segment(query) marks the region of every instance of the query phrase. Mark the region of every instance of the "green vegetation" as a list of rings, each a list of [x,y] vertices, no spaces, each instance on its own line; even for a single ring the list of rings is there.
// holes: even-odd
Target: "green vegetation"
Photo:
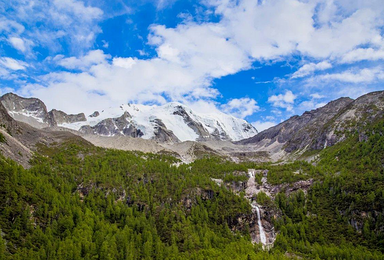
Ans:
[[[27,170],[10,160],[0,157],[0,259],[291,259],[296,256],[309,259],[384,259],[384,123],[380,123],[352,135],[344,142],[322,151],[317,166],[301,161],[286,164],[232,163],[219,158],[204,158],[187,165],[173,166],[178,160],[167,154],[159,155],[109,150],[70,143],[52,148],[41,146],[40,151],[32,160],[33,167]],[[268,183],[284,187],[274,200],[261,191],[254,199],[276,215],[270,219],[278,233],[274,246],[270,251],[264,251],[261,247],[250,242],[249,227],[241,229],[231,225],[237,218],[251,213],[251,207],[246,199],[215,183],[210,178],[218,178],[227,183],[248,181],[247,171],[249,169],[268,169]],[[310,190],[287,193],[283,189],[296,181],[314,179]],[[261,183],[262,173],[256,175],[256,182]]]
[[[5,136],[1,133],[0,134],[0,143],[6,143],[6,140]]]

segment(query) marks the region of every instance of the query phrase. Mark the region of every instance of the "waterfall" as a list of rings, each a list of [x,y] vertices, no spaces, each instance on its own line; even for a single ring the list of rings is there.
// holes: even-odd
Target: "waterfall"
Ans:
[[[259,234],[261,243],[264,245],[266,245],[266,236],[261,222],[260,211],[259,207],[253,204],[252,203],[252,207],[256,209],[257,214],[258,218]]]

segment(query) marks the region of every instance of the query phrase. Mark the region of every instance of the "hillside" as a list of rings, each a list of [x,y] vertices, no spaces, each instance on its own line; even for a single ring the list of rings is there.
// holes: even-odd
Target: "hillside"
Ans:
[[[320,150],[326,147],[331,146],[343,140],[345,140],[349,133],[357,131],[366,125],[370,124],[378,120],[382,120],[384,112],[384,91],[370,93],[353,100],[349,98],[341,98],[331,102],[324,106],[315,110],[305,112],[300,116],[294,116],[287,120],[250,138],[237,142],[240,144],[249,144],[253,145],[259,150],[268,150],[272,147],[283,150],[288,153],[295,152],[301,150]]]
[[[52,259],[204,259],[298,259],[384,259],[383,189],[384,185],[383,170],[384,159],[383,119],[362,128],[364,139],[356,131],[334,146],[324,149],[315,165],[300,161],[282,164],[260,163],[235,163],[215,157],[199,159],[190,164],[181,164],[172,156],[110,150],[68,142],[55,146],[42,145],[31,161],[32,167],[26,170],[10,160],[0,159],[1,173],[0,177],[1,201],[5,202],[0,205],[0,255],[8,259],[40,259],[48,257]]]

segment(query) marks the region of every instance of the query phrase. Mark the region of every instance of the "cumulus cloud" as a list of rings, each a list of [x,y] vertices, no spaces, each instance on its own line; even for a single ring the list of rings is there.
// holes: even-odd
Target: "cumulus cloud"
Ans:
[[[59,65],[65,68],[70,69],[75,69],[84,70],[89,68],[93,65],[104,63],[110,58],[110,55],[104,54],[105,53],[101,50],[92,50],[94,51],[90,51],[85,55],[78,57],[70,57],[66,58],[65,59],[63,55],[58,55],[53,58],[53,61],[57,63]]]
[[[63,68],[59,71],[38,77],[37,84],[27,84],[19,90],[30,95],[38,96],[57,108],[72,112],[95,109],[95,105],[106,106],[128,102],[151,102],[162,103],[172,100],[192,103],[200,99],[213,100],[220,94],[213,84],[214,80],[251,68],[255,61],[263,64],[298,56],[306,60],[316,60],[317,63],[304,64],[291,78],[299,79],[329,69],[342,63],[350,63],[363,60],[379,60],[383,56],[380,50],[384,45],[382,34],[384,8],[381,0],[362,1],[358,0],[340,0],[336,1],[320,0],[311,1],[289,0],[262,1],[248,0],[208,0],[204,1],[215,13],[218,20],[209,22],[205,20],[197,22],[189,19],[171,28],[156,23],[149,27],[148,44],[156,50],[156,55],[142,59],[131,57],[112,57],[100,50],[89,51],[97,35],[101,30],[98,23],[103,17],[103,10],[86,5],[80,0],[35,1],[33,6],[26,0],[7,3],[9,11],[4,17],[0,17],[0,30],[10,37],[15,37],[13,46],[21,52],[28,39],[34,44],[48,48],[51,53],[57,54],[61,49],[60,43],[64,41],[75,51],[70,57],[58,55],[50,59]],[[338,81],[352,83],[373,82],[382,78],[381,68],[363,68],[358,71],[352,70],[315,76],[313,81],[320,82]],[[257,102],[251,98],[232,99],[220,108],[239,117],[246,117],[258,110]],[[268,101],[273,107],[292,111],[297,96],[289,90],[282,94],[270,96]],[[312,100],[304,101],[303,107],[314,107],[321,102],[314,95]],[[64,92],[77,97],[65,99]],[[77,104],[81,104],[82,109],[77,111]],[[22,24],[29,25],[27,32]],[[41,27],[35,24],[47,25]]]
[[[319,108],[327,104],[324,102],[318,102],[314,99],[310,99],[312,100],[308,100],[301,102],[298,106],[298,111],[305,112],[303,111],[308,111]]]
[[[252,125],[259,131],[257,132],[261,132],[274,126],[278,124],[277,123],[272,121],[254,121],[256,122],[252,122]]]
[[[132,68],[132,66],[136,63],[136,59],[132,58],[127,58],[115,57],[117,58],[113,58],[113,65],[119,67],[120,67],[128,69]]]
[[[241,49],[247,52],[247,54],[256,59],[273,59],[283,55],[289,55],[295,50],[298,43],[308,41],[313,30],[312,21],[313,11],[314,5],[294,0],[260,1],[249,0],[235,1],[218,1],[214,0],[209,3],[216,7],[216,13],[220,14],[224,17],[221,23],[225,28],[232,41],[236,43]]]
[[[101,20],[103,13],[101,9],[85,5],[83,1],[77,0],[58,0],[48,1],[37,0],[32,2],[28,0],[22,0],[18,1],[6,1],[4,8],[8,11],[0,15],[0,29],[6,32],[10,37],[9,41],[15,48],[23,52],[28,49],[25,42],[31,42],[49,49],[52,51],[57,51],[61,49],[61,45],[58,40],[67,42],[74,52],[80,51],[91,46],[97,34],[101,31],[97,23]],[[29,30],[24,30],[26,25]]]
[[[311,63],[303,65],[301,68],[292,75],[292,78],[299,78],[307,76],[316,71],[321,70],[319,71],[324,70],[332,68],[332,64],[326,61],[322,61],[324,62],[315,63]]]
[[[10,44],[16,49],[22,52],[25,52],[26,50],[26,48],[24,40],[20,38],[16,37],[10,37],[9,40]]]
[[[286,94],[273,95],[268,98],[268,102],[273,104],[272,105],[272,106],[285,109],[288,111],[292,111],[294,102],[297,96],[292,93],[293,92],[289,90],[284,93]]]
[[[208,78],[212,77],[216,78],[228,75],[250,67],[251,63],[250,59],[244,51],[231,41],[227,40],[226,28],[219,24],[206,23],[202,24],[190,23],[178,25],[176,28],[169,28],[159,25],[152,27],[149,42],[157,48],[158,57],[169,62],[174,63],[187,68],[190,68],[192,73],[203,75]]]
[[[373,82],[377,80],[383,80],[384,78],[384,72],[382,68],[380,67],[377,67],[373,68],[367,68],[361,69],[356,71],[351,69],[340,73],[335,73],[322,75],[317,77],[316,79],[318,80],[325,81],[338,81],[350,83],[369,83]]]
[[[352,63],[360,61],[375,61],[384,59],[384,49],[363,48],[359,48],[351,51],[344,55],[341,61],[341,63]]]
[[[53,107],[74,113],[74,107],[78,108],[73,99],[64,99],[60,93],[64,91],[75,91],[77,96],[86,97],[90,95],[94,97],[98,95],[100,98],[85,98],[80,104],[87,111],[95,109],[95,105],[102,109],[101,104],[109,106],[129,102],[127,101],[140,103],[151,102],[164,103],[166,96],[169,100],[182,101],[203,98],[213,98],[217,96],[217,91],[209,87],[209,84],[201,74],[197,73],[191,73],[190,69],[170,62],[162,59],[156,58],[149,60],[137,60],[133,65],[131,58],[121,59],[117,61],[97,64],[90,67],[89,70],[80,73],[70,72],[61,72],[53,73],[40,77],[40,82],[45,83],[37,87],[23,87],[23,92],[30,96],[36,96],[46,100],[49,107]],[[105,100],[101,103],[95,102],[101,98]],[[121,64],[132,64],[130,68]],[[82,92],[81,96],[78,92]],[[60,98],[60,102],[56,101]]]
[[[221,106],[222,110],[227,113],[240,118],[244,118],[253,114],[260,109],[260,108],[255,100],[250,98],[242,98],[238,99],[233,99],[231,100],[227,103]]]

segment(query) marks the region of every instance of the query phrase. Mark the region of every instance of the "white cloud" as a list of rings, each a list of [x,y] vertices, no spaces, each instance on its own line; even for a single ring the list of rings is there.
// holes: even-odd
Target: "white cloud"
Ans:
[[[26,63],[19,60],[16,60],[12,58],[6,57],[2,57],[4,58],[0,58],[0,64],[1,66],[10,70],[16,71],[19,70],[25,70],[28,65]]]
[[[27,48],[26,43],[30,42],[47,48],[55,52],[61,49],[61,45],[58,40],[67,42],[74,52],[81,52],[83,49],[91,46],[97,34],[101,31],[97,23],[102,18],[103,12],[101,9],[90,6],[86,6],[83,1],[77,0],[54,0],[50,1],[36,0],[34,1],[24,0],[18,1],[6,1],[4,8],[8,11],[0,17],[0,30],[6,31],[10,37],[14,37],[11,43],[15,48],[24,52]],[[7,26],[12,26],[13,29],[3,29]],[[25,30],[24,24],[29,30]],[[24,41],[24,48],[22,41]]]
[[[322,61],[324,62],[315,63],[311,63],[303,65],[301,68],[292,75],[292,78],[299,78],[304,77],[311,74],[316,71],[329,69],[332,68],[332,64],[326,61]]]
[[[272,105],[272,106],[286,109],[288,111],[292,111],[293,109],[293,105],[296,98],[296,95],[293,94],[292,91],[289,90],[284,93],[286,94],[273,95],[268,98],[268,102],[273,104]]]
[[[276,122],[268,121],[254,121],[256,122],[252,122],[252,125],[259,131],[257,132],[261,132],[274,126],[278,124]]]
[[[334,20],[332,20],[316,29],[311,33],[307,40],[299,43],[297,48],[302,53],[314,57],[322,58],[333,57],[339,57],[359,46],[359,45],[371,43],[381,33],[377,30],[379,23],[379,13],[375,12],[375,10],[367,9],[360,9],[343,19],[343,15],[339,16]]]
[[[320,99],[326,97],[322,95],[321,95],[318,93],[312,93],[314,94],[310,94],[310,98],[311,97],[314,99]]]
[[[5,87],[1,86],[0,89],[0,96],[4,95],[4,94],[12,92],[14,93],[15,91],[14,89],[9,87]],[[1,76],[1,67],[0,69],[0,78]]]
[[[25,52],[26,50],[26,48],[24,40],[20,38],[16,37],[11,37],[10,36],[9,41],[14,48],[22,52]]]
[[[298,110],[303,112],[304,111],[309,111],[323,106],[327,104],[323,102],[317,102],[313,99],[311,100],[309,100],[301,102],[298,106]]]
[[[93,65],[104,63],[110,58],[110,55],[104,54],[105,53],[101,50],[92,50],[94,51],[89,51],[86,55],[79,57],[74,57],[64,58],[63,55],[58,55],[53,58],[53,61],[57,63],[59,65],[65,68],[70,69],[78,69],[83,70],[87,69]]]
[[[0,32],[10,33],[18,35],[24,32],[25,31],[25,27],[19,23],[10,19],[8,19],[5,17],[0,16]]]
[[[340,73],[327,74],[318,76],[315,80],[330,81],[338,81],[350,83],[369,83],[373,82],[377,80],[383,80],[384,78],[384,72],[381,67],[377,67],[375,68],[367,68],[356,71],[352,70],[348,70]]]
[[[211,101],[221,93],[212,84],[213,80],[248,69],[256,61],[263,63],[290,58],[291,55],[300,56],[305,60],[315,60],[319,62],[306,64],[293,74],[291,78],[301,78],[312,74],[316,71],[329,69],[341,62],[354,62],[360,60],[378,60],[383,42],[381,35],[384,22],[382,5],[379,0],[364,1],[356,0],[348,1],[316,0],[312,1],[290,0],[261,1],[249,0],[206,0],[219,18],[218,22],[194,22],[188,18],[176,27],[168,28],[163,25],[151,25],[147,43],[156,49],[157,56],[140,59],[132,57],[111,57],[99,50],[87,52],[94,42],[96,36],[101,30],[97,23],[102,19],[103,13],[100,9],[85,5],[81,0],[71,0],[35,1],[33,5],[28,1],[22,0],[14,2],[6,21],[0,19],[0,30],[5,31],[10,16],[14,16],[17,23],[12,25],[13,29],[5,32],[10,36],[32,41],[38,45],[45,46],[54,54],[60,51],[60,42],[66,41],[77,53],[72,57],[56,56],[53,60],[63,68],[83,70],[77,73],[59,72],[44,75],[39,78],[41,85],[28,85],[23,88],[26,94],[40,97],[60,109],[78,112],[73,108],[81,106],[85,109],[94,109],[95,104],[102,105],[113,105],[130,101],[163,103],[169,100],[188,102],[195,102],[199,99]],[[370,69],[359,71],[348,71],[317,76],[313,81],[319,82],[337,81],[357,83],[374,81],[382,78],[382,72]],[[259,108],[253,99],[233,99],[221,108],[240,117],[244,117],[251,114]],[[268,100],[275,108],[282,108],[292,112],[296,97],[290,90],[282,94],[270,96]],[[77,99],[63,99],[63,93],[66,91]],[[305,103],[302,106],[316,106],[319,102]],[[30,30],[26,32],[21,24],[26,24]],[[147,55],[142,48],[139,55]],[[35,24],[47,24],[40,28]],[[321,99],[313,95],[313,99]]]
[[[19,73],[17,72],[24,71],[25,71],[28,66],[28,64],[22,61],[18,60],[8,57],[0,57],[0,79],[13,80],[17,79],[21,75],[23,75],[23,73]]]
[[[376,50],[372,48],[361,48],[353,50],[342,57],[341,63],[352,63],[360,61],[367,61],[365,60],[371,61],[375,61],[384,59],[384,49],[380,49]]]
[[[250,64],[250,59],[237,45],[232,42],[227,40],[226,29],[219,24],[206,23],[202,24],[189,23],[180,25],[175,28],[166,28],[163,26],[154,26],[151,28],[152,32],[149,39],[152,45],[157,46],[157,50],[159,58],[178,64],[186,68],[190,68],[191,73],[202,75],[207,78],[213,77],[216,78],[232,74],[244,69],[249,68]]]
[[[257,59],[273,59],[283,55],[290,55],[296,48],[297,44],[304,41],[308,41],[313,29],[312,24],[312,20],[314,5],[295,0],[261,1],[247,0],[237,1],[210,1],[212,5],[216,7],[216,13],[223,15],[223,19],[221,23],[226,29],[228,35],[231,39],[235,43],[250,56]]]
[[[136,63],[136,59],[132,58],[126,58],[116,57],[118,58],[113,58],[113,65],[119,67],[125,68],[128,69],[132,68],[132,66]]]
[[[222,105],[221,107],[223,111],[236,117],[243,118],[244,118],[253,114],[260,109],[260,108],[255,100],[250,98],[241,98],[239,99],[233,99],[231,100],[227,103]]]

